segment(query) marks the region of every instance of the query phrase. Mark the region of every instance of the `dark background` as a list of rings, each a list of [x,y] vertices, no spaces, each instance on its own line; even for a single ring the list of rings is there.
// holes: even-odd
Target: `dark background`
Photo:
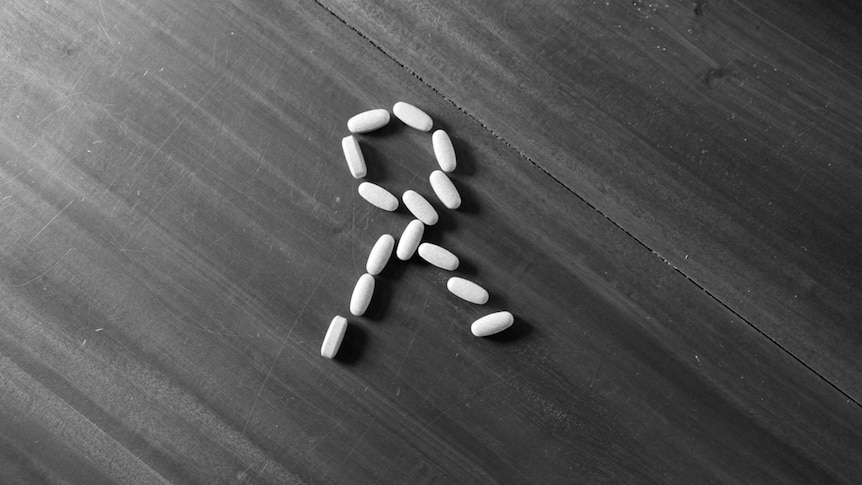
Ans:
[[[1,483],[715,483],[859,482],[862,478],[862,328],[862,28],[859,2],[714,0],[704,1],[461,2],[197,0],[179,2],[115,0],[11,1],[0,10],[0,478]],[[465,203],[453,212],[434,200],[427,177],[435,167],[430,138],[395,121],[379,132],[360,136],[371,180],[395,192],[416,189],[435,203],[442,219],[425,234],[462,258],[457,274],[486,286],[492,299],[483,307],[460,301],[444,289],[448,273],[417,260],[389,262],[366,316],[353,318],[336,361],[320,358],[320,343],[334,314],[348,315],[349,296],[380,233],[399,234],[411,217],[404,209],[386,214],[359,198],[340,149],[349,116],[398,101],[415,103],[451,134],[460,165],[452,175]],[[479,339],[469,333],[470,322],[498,309],[513,312],[516,325],[495,337]]]

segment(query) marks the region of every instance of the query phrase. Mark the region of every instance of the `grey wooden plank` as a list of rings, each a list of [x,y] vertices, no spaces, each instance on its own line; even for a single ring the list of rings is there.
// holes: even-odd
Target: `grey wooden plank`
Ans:
[[[859,478],[860,408],[685,279],[543,172],[521,162],[517,154],[314,3],[283,4],[190,2],[182,4],[70,1],[36,5],[16,1],[0,16],[9,56],[2,76],[5,109],[0,116],[0,222],[0,433],[12,478],[44,477],[47,481],[334,483],[666,481],[854,481]],[[378,234],[401,231],[409,215],[381,213],[360,199],[339,150],[347,116],[402,99],[421,105],[453,135],[461,161],[454,177],[465,198],[463,210],[442,212],[442,221],[427,234],[465,259],[461,273],[484,284],[494,296],[485,309],[459,302],[443,289],[447,274],[420,263],[391,264],[378,280],[379,290],[367,317],[353,319],[338,361],[319,358],[319,345],[331,316],[347,312],[350,291]],[[398,192],[411,187],[431,195],[425,179],[434,165],[428,136],[395,125],[363,140],[372,179]],[[510,309],[517,325],[495,339],[475,339],[467,328],[473,319],[495,309]]]
[[[751,2],[747,1],[593,2],[347,2],[323,0],[322,4],[504,140],[700,286],[859,402],[862,382],[857,350],[862,342],[857,324],[862,318],[862,261],[857,245],[862,235],[862,173],[859,162],[862,151],[862,94],[860,90],[860,12],[856,2]]]

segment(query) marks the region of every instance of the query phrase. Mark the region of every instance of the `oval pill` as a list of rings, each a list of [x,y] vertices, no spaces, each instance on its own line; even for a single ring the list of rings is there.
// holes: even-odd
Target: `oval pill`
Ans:
[[[487,315],[476,320],[471,326],[471,331],[475,337],[484,337],[498,333],[512,326],[514,322],[514,317],[509,311],[501,311]]]
[[[387,125],[390,120],[390,113],[385,108],[369,110],[355,115],[348,120],[347,124],[348,130],[352,133],[367,133],[381,128]]]
[[[402,200],[409,211],[419,220],[426,225],[435,225],[438,221],[438,214],[431,204],[420,194],[412,190],[406,190],[402,196]]]
[[[340,347],[347,328],[348,323],[347,319],[341,316],[335,316],[331,322],[323,341],[321,348],[321,356],[331,359],[335,357]]]
[[[366,164],[358,141],[355,136],[350,135],[342,139],[342,146],[345,158],[351,173],[354,178],[358,179],[364,177],[367,172]]]
[[[380,274],[388,262],[395,245],[395,241],[394,237],[388,234],[382,234],[373,247],[369,255],[366,266],[367,272],[372,275],[376,275]]]
[[[421,258],[433,265],[445,270],[454,271],[460,264],[458,257],[448,250],[440,246],[430,243],[422,243],[418,248],[418,252]]]
[[[469,302],[477,304],[485,304],[489,299],[489,293],[484,288],[473,282],[459,277],[452,277],[447,282],[447,287],[450,292],[459,297]]]
[[[419,220],[413,220],[407,225],[402,234],[397,246],[396,253],[397,257],[402,261],[406,261],[411,258],[420,244],[424,231],[424,224]]]
[[[399,203],[397,198],[386,189],[378,185],[368,182],[364,182],[359,185],[358,190],[359,194],[367,201],[371,204],[381,209],[388,211],[395,211],[398,207]]]
[[[364,314],[369,305],[373,295],[375,284],[374,277],[370,274],[366,273],[360,277],[355,286],[350,303],[350,310],[353,315],[360,316]]]
[[[393,114],[405,124],[415,129],[425,132],[430,131],[433,125],[433,122],[430,116],[420,109],[410,104],[403,102],[397,102],[393,108]]]
[[[432,136],[432,141],[435,157],[441,169],[445,172],[452,172],[456,167],[456,159],[453,145],[450,138],[446,132],[442,130],[436,130]]]
[[[461,198],[457,189],[447,175],[443,172],[439,170],[434,170],[429,177],[430,183],[435,194],[444,206],[450,209],[457,209],[461,203]]]

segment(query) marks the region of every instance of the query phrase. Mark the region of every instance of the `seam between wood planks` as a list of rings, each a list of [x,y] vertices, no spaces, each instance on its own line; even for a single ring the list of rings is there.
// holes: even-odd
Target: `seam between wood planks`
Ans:
[[[822,380],[856,406],[862,407],[861,403],[804,361],[741,314],[695,280],[681,270],[586,199],[514,145],[493,130],[476,116],[454,101],[385,49],[324,4],[319,0],[314,0],[315,3],[400,67],[418,80],[451,105],[477,123],[491,135],[558,184],[656,257],[717,303],[812,373]]]

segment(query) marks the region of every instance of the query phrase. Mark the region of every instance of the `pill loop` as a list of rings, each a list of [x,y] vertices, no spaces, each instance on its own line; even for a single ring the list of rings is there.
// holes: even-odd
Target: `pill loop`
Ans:
[[[437,223],[439,218],[438,214],[431,204],[420,194],[412,190],[406,190],[402,196],[402,200],[409,211],[418,219],[426,225],[433,225]]]
[[[321,348],[321,356],[326,358],[333,359],[339,350],[343,340],[348,324],[346,318],[337,315],[332,320],[325,336]]]
[[[461,204],[461,199],[460,194],[449,177],[443,172],[439,170],[434,170],[429,177],[430,183],[435,194],[444,206],[450,209],[457,209]]]
[[[390,120],[390,113],[385,108],[369,110],[355,115],[348,120],[347,125],[349,131],[355,134],[366,133],[377,130],[386,126]]]
[[[507,329],[513,325],[514,321],[514,317],[509,311],[502,311],[493,313],[480,318],[473,322],[471,326],[471,333],[477,337],[483,337],[495,334]]]
[[[369,255],[366,266],[366,270],[369,274],[374,275],[380,274],[388,262],[395,245],[395,241],[394,237],[388,234],[383,234],[378,238]]]
[[[398,242],[396,250],[396,254],[399,259],[403,261],[409,260],[413,255],[421,242],[422,237],[424,233],[424,225],[419,219],[414,219],[405,228]]]
[[[378,208],[388,211],[395,211],[398,207],[399,203],[397,197],[384,188],[371,182],[362,182],[358,188],[358,193],[368,202]]]
[[[452,277],[447,282],[447,289],[453,294],[469,302],[477,304],[485,304],[489,299],[489,293],[481,286],[473,282],[460,277]]]
[[[421,243],[417,250],[420,257],[429,263],[442,269],[450,271],[457,269],[460,263],[458,257],[448,250],[438,245],[430,243]]]
[[[364,314],[370,303],[373,295],[375,284],[374,278],[371,274],[365,273],[358,280],[354,288],[350,303],[350,310],[353,315],[360,316]]]
[[[342,139],[342,146],[345,158],[352,176],[357,179],[362,178],[367,174],[367,169],[363,154],[358,141],[356,137],[350,135]]]
[[[430,131],[433,125],[433,121],[429,115],[415,106],[404,102],[397,102],[393,108],[393,114],[405,124],[420,131],[426,132]]]
[[[432,142],[434,154],[440,168],[445,172],[451,172],[455,169],[457,164],[454,148],[450,138],[446,132],[442,130],[436,130],[432,136]]]

